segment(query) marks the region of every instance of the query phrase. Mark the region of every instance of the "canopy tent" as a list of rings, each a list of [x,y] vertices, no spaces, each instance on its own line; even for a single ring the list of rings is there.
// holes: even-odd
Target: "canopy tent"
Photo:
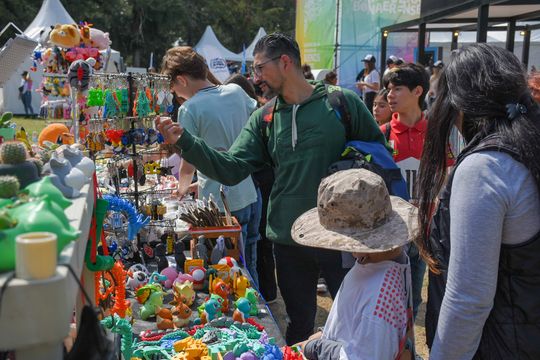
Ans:
[[[245,57],[246,61],[253,61],[253,51],[255,47],[255,46],[260,39],[261,38],[267,34],[263,27],[260,27],[256,35],[253,40],[250,44],[245,50]],[[244,52],[244,51],[242,52],[236,55],[239,55],[243,60]]]
[[[194,49],[205,58],[209,68],[213,75],[218,79],[223,82],[230,76],[227,64],[227,61],[242,61],[242,56],[234,53],[225,48],[219,41],[212,29],[211,26],[207,26],[199,42],[195,45]]]
[[[37,15],[30,25],[28,26],[24,32],[25,35],[34,40],[38,41],[41,37],[42,31],[46,31],[56,24],[72,24],[76,23],[66,10],[59,0],[44,0],[44,1]]]
[[[200,40],[194,47],[195,50],[200,53],[208,49],[216,50],[220,54],[223,59],[230,61],[242,61],[242,56],[234,53],[230,51],[222,45],[216,36],[211,26],[208,25],[205,30]]]
[[[34,90],[38,88],[41,83],[43,76],[43,67],[38,64],[36,71],[29,71],[34,64],[31,55],[36,46],[34,46],[28,49],[26,54],[21,59],[16,67],[8,70],[2,66],[3,81],[0,85],[3,87],[0,92],[0,110],[6,111],[10,111],[16,114],[24,114],[24,107],[19,98],[18,88],[21,81],[21,73],[28,70],[33,83]],[[26,29],[22,35],[17,35],[15,40],[22,38],[39,42],[43,44],[51,27],[57,24],[72,24],[76,23],[66,10],[59,0],[44,0],[38,13],[32,22]],[[118,51],[111,49],[109,63],[106,69],[102,69],[102,71],[109,72],[120,72],[123,67],[122,59]],[[32,106],[35,113],[39,113],[41,102],[41,97],[34,91],[32,94]],[[101,52],[105,60],[106,55],[105,52]],[[36,49],[40,49],[39,45]]]

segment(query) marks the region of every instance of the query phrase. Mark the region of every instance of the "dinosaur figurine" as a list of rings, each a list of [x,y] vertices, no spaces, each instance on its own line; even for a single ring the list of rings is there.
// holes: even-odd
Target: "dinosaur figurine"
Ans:
[[[250,315],[255,316],[258,314],[258,310],[257,306],[258,302],[258,294],[256,290],[252,288],[247,288],[245,294],[245,298],[249,301],[251,306]]]

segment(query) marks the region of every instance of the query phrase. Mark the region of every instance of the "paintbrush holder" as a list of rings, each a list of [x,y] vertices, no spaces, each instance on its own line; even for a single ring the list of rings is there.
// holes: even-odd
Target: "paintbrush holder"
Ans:
[[[215,238],[216,239],[220,236],[231,239],[232,245],[232,249],[227,248],[227,255],[232,257],[239,261],[240,253],[239,245],[242,228],[235,217],[231,217],[233,225],[229,226],[211,227],[197,227],[191,226],[187,229],[192,238],[190,242],[191,256],[195,259],[195,253],[198,237],[202,234],[206,239],[210,239],[214,240],[212,243],[215,247]],[[225,222],[225,217],[223,217],[223,222]]]

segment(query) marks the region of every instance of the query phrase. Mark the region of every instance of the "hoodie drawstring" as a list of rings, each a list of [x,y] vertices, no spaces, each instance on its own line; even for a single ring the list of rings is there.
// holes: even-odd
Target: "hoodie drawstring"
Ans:
[[[292,115],[292,125],[291,123],[292,129],[292,146],[293,152],[295,149],[295,145],[296,147],[298,137],[297,132],[296,115],[297,111],[300,106],[299,104],[295,104],[294,106],[293,104]]]

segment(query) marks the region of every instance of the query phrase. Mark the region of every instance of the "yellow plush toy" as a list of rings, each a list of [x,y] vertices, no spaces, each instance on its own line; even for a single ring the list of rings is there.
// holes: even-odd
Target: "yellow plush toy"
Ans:
[[[64,24],[62,25],[58,24],[50,31],[50,42],[53,44],[63,48],[70,48],[75,47],[79,45],[81,40],[79,30],[76,24]]]

